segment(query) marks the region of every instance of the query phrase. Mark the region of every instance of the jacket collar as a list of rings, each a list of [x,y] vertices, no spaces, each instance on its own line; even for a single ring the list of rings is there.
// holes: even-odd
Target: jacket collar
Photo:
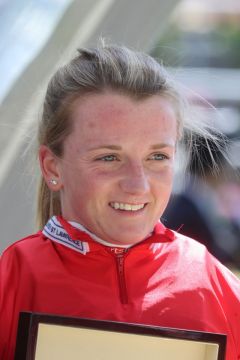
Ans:
[[[60,216],[53,216],[49,220],[45,226],[42,231],[43,235],[55,242],[59,243],[63,245],[84,255],[86,255],[91,249],[91,251],[99,249],[105,246],[97,242],[92,238],[90,234],[77,228],[70,224],[70,223]],[[160,222],[158,222],[155,227],[153,233],[147,238],[141,242],[133,246],[135,248],[144,244],[148,244],[157,243],[161,243],[170,242],[174,240],[175,236],[174,232],[167,228]]]

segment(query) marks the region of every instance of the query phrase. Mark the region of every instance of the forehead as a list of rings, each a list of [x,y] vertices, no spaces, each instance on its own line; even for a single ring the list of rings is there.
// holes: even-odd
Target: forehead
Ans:
[[[72,109],[71,120],[73,124],[73,133],[80,139],[87,139],[91,141],[101,136],[101,139],[108,140],[116,140],[133,136],[136,137],[144,135],[147,137],[171,136],[176,137],[176,128],[177,130],[176,118],[173,106],[169,100],[159,95],[152,96],[139,100],[134,99],[129,96],[112,92],[101,94],[93,94],[85,96],[81,99],[76,100]]]

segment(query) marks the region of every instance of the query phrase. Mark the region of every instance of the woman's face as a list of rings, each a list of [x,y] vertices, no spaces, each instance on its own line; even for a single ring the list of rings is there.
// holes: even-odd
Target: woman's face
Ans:
[[[142,240],[151,233],[163,212],[169,199],[173,177],[173,168],[177,130],[176,120],[173,108],[168,100],[158,95],[152,96],[143,100],[134,100],[128,96],[112,92],[101,94],[91,94],[76,102],[72,111],[73,130],[64,143],[64,156],[58,160],[58,166],[62,188],[60,192],[63,216],[66,220],[79,222],[99,237],[109,242],[117,244],[133,244]]]

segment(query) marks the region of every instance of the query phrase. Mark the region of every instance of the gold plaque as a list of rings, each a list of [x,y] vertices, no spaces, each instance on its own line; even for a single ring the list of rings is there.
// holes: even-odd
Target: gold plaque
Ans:
[[[145,359],[154,360],[221,360],[225,360],[226,336],[222,334],[217,334],[202,332],[125,323],[58,316],[45,314],[31,313],[21,313],[20,316],[15,356],[15,360],[77,360],[81,359],[88,360],[147,360]]]

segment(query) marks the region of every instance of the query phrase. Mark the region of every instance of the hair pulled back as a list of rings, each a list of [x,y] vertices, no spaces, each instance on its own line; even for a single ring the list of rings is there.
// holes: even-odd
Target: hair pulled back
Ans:
[[[63,153],[63,144],[66,137],[71,131],[71,125],[70,119],[71,106],[76,99],[84,95],[94,93],[99,93],[109,90],[120,92],[130,96],[138,100],[157,94],[168,98],[174,106],[178,123],[178,131],[180,136],[184,127],[184,99],[180,95],[173,82],[166,72],[162,65],[160,64],[149,55],[131,50],[123,46],[109,45],[102,43],[99,47],[88,49],[79,49],[76,57],[72,59],[69,63],[59,69],[50,80],[44,102],[42,118],[39,125],[38,134],[38,145],[44,144],[49,147],[55,155],[61,157]],[[60,197],[58,192],[51,192],[42,176],[39,183],[38,198],[37,219],[39,227],[42,228],[49,218],[53,215],[61,215],[61,210]]]

